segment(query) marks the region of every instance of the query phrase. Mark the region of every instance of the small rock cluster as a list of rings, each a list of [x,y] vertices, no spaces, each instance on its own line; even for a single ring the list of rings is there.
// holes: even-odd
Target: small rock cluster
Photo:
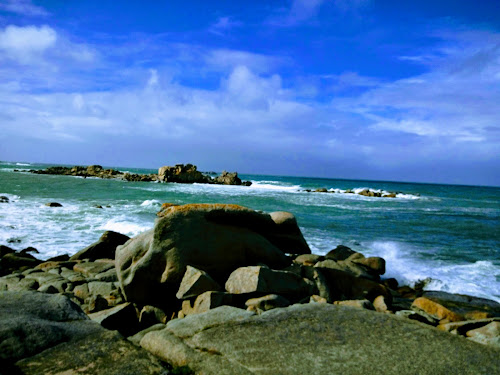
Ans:
[[[398,193],[394,192],[385,192],[376,191],[369,189],[363,189],[357,193],[359,195],[370,197],[396,198]],[[325,188],[318,188],[314,190],[308,189],[304,190],[307,192],[328,193],[337,193],[337,191],[331,190],[329,190]],[[356,194],[355,190],[349,189],[346,190],[341,192],[343,194]]]

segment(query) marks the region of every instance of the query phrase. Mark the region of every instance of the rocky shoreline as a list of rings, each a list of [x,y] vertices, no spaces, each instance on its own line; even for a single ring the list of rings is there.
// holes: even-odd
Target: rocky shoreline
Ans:
[[[107,179],[119,179],[136,182],[163,182],[186,183],[200,183],[226,185],[236,185],[251,186],[251,181],[242,181],[238,176],[237,172],[230,172],[224,171],[218,176],[212,177],[197,170],[197,166],[190,164],[178,164],[174,166],[166,166],[160,167],[157,174],[138,174],[123,172],[112,169],[105,169],[99,165],[91,165],[86,167],[80,166],[69,167],[59,166],[51,167],[41,170],[29,170],[30,173],[38,174],[61,175],[75,176],[84,178],[91,177]]]
[[[449,373],[488,374],[500,372],[500,304],[489,299],[423,290],[423,283],[412,287],[399,285],[395,279],[384,278],[386,261],[379,257],[367,257],[341,244],[325,255],[312,254],[292,214],[287,212],[261,213],[238,205],[208,204],[163,205],[153,229],[132,238],[113,232],[105,232],[98,241],[73,255],[61,256],[44,261],[37,259],[33,248],[17,251],[0,245],[0,373],[29,374],[49,373],[110,374],[302,374],[306,373],[439,374]]]

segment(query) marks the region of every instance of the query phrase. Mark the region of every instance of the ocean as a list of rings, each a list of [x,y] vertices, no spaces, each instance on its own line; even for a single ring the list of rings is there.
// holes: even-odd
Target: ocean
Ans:
[[[72,254],[96,241],[104,231],[111,230],[133,236],[151,228],[162,203],[233,203],[268,212],[277,211],[290,211],[296,216],[305,238],[314,253],[324,254],[338,245],[343,244],[368,256],[381,256],[387,260],[387,271],[384,277],[395,277],[401,284],[412,285],[417,281],[430,278],[426,288],[489,298],[500,302],[500,188],[355,180],[253,175],[240,174],[241,179],[253,181],[252,187],[219,185],[134,182],[13,172],[15,170],[44,169],[52,165],[9,162],[0,162],[0,196],[8,196],[10,203],[0,203],[0,243],[19,250],[31,246],[41,252],[37,256],[43,259],[66,253]],[[378,198],[344,193],[348,189],[359,191],[366,188],[376,191],[398,192],[396,198]],[[110,167],[133,173],[156,173],[156,170]],[[325,188],[336,193],[316,193],[303,190]],[[44,205],[48,202],[60,202],[64,207],[52,208]]]

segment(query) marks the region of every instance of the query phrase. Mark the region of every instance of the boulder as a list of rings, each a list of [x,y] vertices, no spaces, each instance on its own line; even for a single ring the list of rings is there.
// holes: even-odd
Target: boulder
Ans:
[[[91,261],[104,258],[113,259],[115,258],[115,253],[116,247],[123,244],[130,239],[130,237],[116,232],[110,231],[105,231],[101,236],[98,241],[87,247],[81,250],[69,258],[73,261],[81,259],[88,259]]]
[[[389,290],[383,285],[371,280],[355,276],[347,272],[339,270],[327,268],[320,268],[321,272],[325,279],[331,294],[332,300],[341,300],[364,299],[373,300],[380,295],[384,296],[388,302],[392,301],[392,296]]]
[[[259,314],[265,311],[280,307],[286,307],[290,305],[290,301],[283,297],[275,294],[272,294],[257,298],[253,298],[246,301],[245,305],[247,306],[247,311],[253,311]]]
[[[219,284],[215,281],[205,272],[197,269],[188,265],[176,295],[177,299],[186,299],[197,296],[205,292],[210,291],[219,291],[222,289]]]
[[[294,263],[306,266],[314,266],[316,263],[324,260],[324,257],[314,254],[301,254],[294,259]]]
[[[143,233],[116,249],[116,268],[121,287],[128,301],[162,307],[169,304],[177,304],[171,301],[177,291],[188,265],[207,272],[216,282],[223,283],[232,271],[238,267],[263,263],[274,268],[284,268],[291,262],[284,253],[288,248],[280,248],[282,232],[268,214],[263,214],[241,206],[218,204],[192,204],[180,206],[172,206],[163,211],[162,217],[157,220],[153,229]],[[301,243],[293,248],[302,247]]]
[[[235,294],[247,294],[251,293],[272,294],[280,294],[298,299],[308,296],[313,294],[310,285],[302,278],[296,274],[291,272],[273,270],[266,267],[258,266],[249,266],[247,267],[241,267],[232,272],[225,285],[226,290],[230,293]]]
[[[214,179],[215,184],[234,185],[241,185],[242,183],[241,179],[238,176],[237,172],[228,172],[224,170],[221,174]]]
[[[468,336],[470,340],[487,345],[490,345],[499,349],[500,349],[500,321],[494,321],[480,328],[474,329],[467,332],[467,336]]]
[[[342,260],[346,260],[348,258],[352,255],[356,253],[356,252],[348,247],[343,245],[339,245],[334,249],[330,251],[325,255],[325,259],[330,259],[336,261]]]
[[[74,272],[78,272],[87,277],[92,277],[115,267],[114,262],[84,262],[82,263],[77,263],[73,268]]]
[[[6,196],[0,196],[0,203],[9,203],[9,198]]]
[[[402,319],[389,314],[381,314],[371,311],[327,304],[314,303],[274,309],[258,315],[245,316],[238,314],[233,319],[227,314],[239,310],[225,306],[204,313],[170,321],[165,329],[149,332],[140,340],[141,345],[162,359],[176,366],[184,366],[199,374],[292,374],[378,374],[395,375],[413,373],[427,375],[456,373],[465,374],[495,374],[500,368],[500,358],[498,350],[480,345],[434,329],[416,322]]]
[[[90,319],[100,324],[105,328],[112,330],[117,330],[125,336],[129,336],[138,332],[139,328],[139,323],[136,311],[132,303],[125,303],[124,304],[118,305],[113,308],[89,314]]]
[[[23,271],[27,269],[33,268],[43,261],[38,260],[29,254],[22,254],[17,252],[15,253],[8,253],[3,256],[0,260],[0,276],[6,275],[14,272],[15,271]]]
[[[281,211],[271,212],[270,215],[275,224],[272,235],[271,242],[280,249],[284,249],[284,252],[294,254],[310,254],[311,251],[301,232],[296,219],[293,213]]]
[[[158,169],[158,180],[161,182],[192,183],[206,183],[210,182],[211,178],[198,171],[196,166],[189,164],[177,164],[174,166],[164,166]]]
[[[88,333],[97,331],[94,326],[88,324],[88,318],[79,307],[64,296],[25,291],[23,292],[0,292],[0,360],[13,363],[18,360],[38,353],[53,345],[66,341],[71,337],[80,337]]]
[[[491,317],[500,316],[500,303],[495,301],[483,298],[459,294],[455,294],[439,291],[424,291],[422,296],[437,303],[458,314],[463,315],[470,314],[473,316],[482,312],[490,314]]]
[[[62,207],[62,204],[61,204],[57,202],[48,202],[50,203],[46,203],[45,206],[52,207]]]
[[[164,311],[156,307],[147,305],[143,307],[140,313],[139,320],[140,326],[143,328],[149,327],[158,324],[165,324],[168,319]]]
[[[412,309],[418,311],[423,311],[438,320],[446,320],[449,322],[455,322],[464,320],[463,316],[452,311],[448,309],[439,303],[425,297],[419,297],[413,301],[412,305]]]
[[[37,355],[22,360],[16,363],[16,367],[19,372],[26,375],[53,374],[67,374],[90,375],[98,374],[115,375],[166,375],[170,373],[163,363],[145,350],[135,346],[115,331],[108,331],[97,325],[101,330],[78,340],[72,340],[48,349]]]
[[[192,308],[184,309],[184,303],[183,306],[183,311],[185,315],[202,313],[215,308],[226,305],[231,305],[233,301],[233,295],[228,293],[221,292],[215,291],[208,291],[199,295],[195,300]]]
[[[368,300],[364,299],[365,300],[350,300],[336,301],[335,300],[334,305],[338,305],[352,307],[361,309],[374,310],[376,310],[375,309],[372,303]]]

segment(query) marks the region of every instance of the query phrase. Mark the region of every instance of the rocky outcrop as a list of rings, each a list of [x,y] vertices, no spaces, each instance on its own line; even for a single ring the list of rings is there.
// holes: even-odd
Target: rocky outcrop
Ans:
[[[67,175],[83,177],[113,178],[123,174],[120,171],[111,169],[105,169],[99,165],[91,165],[87,167],[79,166],[69,167],[57,166],[53,167],[49,167],[43,170],[30,170],[31,173],[39,174],[62,175]]]
[[[201,172],[197,170],[197,167],[191,164],[177,164],[174,166],[164,166],[159,168],[158,173],[158,180],[161,182],[191,183],[208,183],[212,180],[210,177],[205,175]]]
[[[216,281],[223,285],[231,272],[239,267],[264,263],[270,267],[283,268],[291,262],[284,253],[307,253],[311,251],[300,234],[295,244],[289,238],[284,247],[282,224],[274,222],[271,215],[260,213],[241,206],[218,204],[193,204],[181,206],[171,206],[165,209],[152,230],[143,233],[117,248],[116,257],[116,264],[121,287],[128,300],[138,303],[154,305],[159,303],[167,305],[173,303],[171,297],[175,296],[188,265],[206,272]],[[162,296],[165,300],[161,302],[158,296]]]
[[[293,216],[285,212],[266,214],[240,206],[197,204],[180,206],[165,204],[154,228],[113,249],[127,237],[111,231],[73,258],[61,256],[42,262],[30,254],[31,248],[18,252],[0,245],[0,268],[10,273],[0,279],[0,373],[125,373],[182,373],[208,374],[343,373],[425,374],[446,373],[499,373],[500,304],[483,298],[422,290],[425,282],[417,283],[414,288],[399,285],[395,279],[380,279],[385,270],[385,259],[366,256],[341,245],[324,256],[311,254]],[[116,331],[156,356],[164,363],[126,341]],[[11,257],[23,258],[17,263]]]
[[[177,164],[174,166],[166,166],[160,167],[157,174],[142,174],[123,172],[112,169],[105,169],[99,165],[93,165],[86,167],[81,166],[67,167],[61,166],[49,167],[43,170],[30,170],[29,172],[37,174],[64,175],[83,177],[85,178],[90,177],[102,178],[106,179],[113,178],[120,179],[132,182],[154,182],[195,183],[220,184],[223,185],[238,185],[249,186],[253,183],[249,181],[242,181],[238,176],[237,172],[230,172],[224,171],[218,176],[214,178],[197,170],[197,166],[190,164]],[[9,199],[5,196],[0,196],[0,203],[9,203]]]

